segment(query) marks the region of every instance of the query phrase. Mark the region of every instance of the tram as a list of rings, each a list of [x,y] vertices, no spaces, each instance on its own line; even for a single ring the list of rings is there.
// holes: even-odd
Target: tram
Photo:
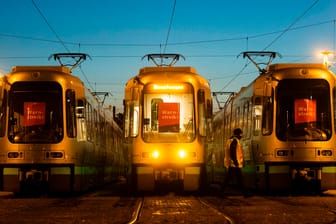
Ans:
[[[177,60],[184,56],[177,54],[150,54],[145,56],[154,62],[157,66],[141,68],[138,74],[130,79],[125,86],[124,107],[124,132],[132,166],[130,170],[130,181],[135,191],[154,191],[160,184],[177,186],[184,191],[196,191],[200,190],[205,179],[205,146],[212,114],[212,101],[209,83],[205,78],[197,74],[195,69],[191,67],[174,66]],[[163,62],[166,58],[172,61],[164,65]]]
[[[318,192],[328,189],[336,189],[336,158],[335,111],[336,94],[335,75],[323,64],[269,64],[265,70],[259,67],[260,75],[250,84],[231,96],[222,109],[216,113],[213,119],[213,130],[214,144],[209,154],[212,158],[209,163],[210,176],[214,182],[220,182],[225,174],[225,170],[223,166],[225,141],[232,135],[233,129],[238,127],[243,130],[243,137],[241,141],[244,153],[245,163],[243,171],[247,187],[263,191],[305,191],[303,190]],[[244,52],[244,56],[252,60],[260,55],[272,58],[276,56],[276,52]]]
[[[0,190],[18,193],[45,191],[50,192],[81,192],[115,179],[124,172],[123,141],[122,129],[115,122],[112,108],[105,108],[96,95],[87,88],[79,78],[71,74],[72,70],[65,66],[15,66],[9,74],[1,78],[0,95],[0,108],[1,114],[0,123]],[[54,58],[69,57],[81,60],[87,56],[83,54],[55,54]]]

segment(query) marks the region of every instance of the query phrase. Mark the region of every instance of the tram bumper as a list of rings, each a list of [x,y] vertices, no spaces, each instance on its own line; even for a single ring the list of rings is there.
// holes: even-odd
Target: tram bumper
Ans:
[[[201,169],[199,166],[177,167],[167,168],[159,168],[152,167],[140,166],[136,168],[137,180],[137,189],[143,191],[150,191],[154,190],[156,183],[163,183],[167,184],[172,183],[181,183],[184,191],[195,191],[199,190],[200,185],[200,181]]]

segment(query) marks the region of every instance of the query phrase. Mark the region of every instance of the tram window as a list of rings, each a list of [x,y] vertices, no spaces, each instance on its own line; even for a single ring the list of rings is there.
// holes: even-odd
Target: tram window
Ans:
[[[248,138],[250,135],[250,128],[251,130],[250,126],[250,124],[251,126],[249,117],[250,115],[250,111],[249,107],[250,103],[251,102],[247,101],[244,103],[243,112],[243,125],[241,126],[243,130],[244,136],[246,138]]]
[[[139,105],[135,104],[132,111],[133,113],[130,114],[132,115],[131,119],[132,123],[131,121],[131,136],[134,137],[138,135],[139,123]]]
[[[98,123],[98,114],[96,109],[93,109],[93,118],[94,124],[93,122],[94,126],[94,141],[97,145],[98,143],[98,128],[99,130]]]
[[[143,96],[143,101],[142,127],[141,126],[143,141],[150,142],[173,142],[177,140],[180,142],[191,142],[195,137],[195,114],[194,110],[195,104],[191,86],[187,85],[182,85],[185,87],[174,92],[163,90],[153,92],[151,86],[147,86],[148,92],[145,92]],[[205,106],[203,115],[205,116]],[[198,106],[197,102],[196,106]]]
[[[336,89],[334,86],[333,93],[333,101],[334,115],[334,124],[336,124]],[[336,125],[334,125],[334,128],[336,132]]]
[[[84,104],[83,100],[78,100],[76,110],[76,117],[79,118],[83,118],[85,117],[84,108],[85,110],[84,105]]]
[[[258,136],[260,134],[261,128],[261,122],[262,110],[261,99],[262,98],[258,97],[256,98],[255,99],[253,109],[253,128],[253,134],[254,136]]]
[[[83,100],[78,100],[77,103],[76,111],[77,123],[77,137],[78,141],[83,141],[87,140],[87,130],[85,120],[85,109]]]
[[[90,103],[87,103],[86,107],[86,111],[87,127],[87,137],[88,141],[92,141],[93,140],[93,136],[92,132],[93,128],[92,119],[92,107]]]
[[[329,89],[329,85],[326,80],[318,79],[307,79],[303,80],[299,79],[289,79],[280,81],[277,88],[277,107],[276,134],[279,139],[285,141],[289,140],[306,141],[325,141],[331,138],[331,110]]]
[[[236,115],[236,119],[237,123],[235,127],[243,127],[243,119],[241,107],[237,107]]]
[[[263,105],[262,122],[262,134],[265,135],[269,135],[272,133],[273,125],[273,102],[272,97],[264,97],[263,101]],[[273,92],[272,90],[272,94],[273,96]]]
[[[206,117],[208,118],[212,118],[213,112],[213,108],[212,101],[208,99],[207,102],[207,112]]]
[[[0,137],[3,137],[5,134],[5,130],[6,124],[5,126],[6,118],[7,101],[7,92],[5,89],[3,94],[2,97],[2,98],[0,102]]]
[[[63,117],[62,88],[58,83],[52,82],[16,82],[11,87],[11,89],[8,93],[9,122],[8,125],[8,139],[14,143],[55,143],[60,142],[63,138]],[[74,114],[75,117],[75,110],[73,110]]]
[[[205,96],[204,90],[199,90],[197,96],[198,94],[198,105],[199,127],[199,133],[201,136],[205,136],[206,134],[206,119]]]
[[[75,97],[75,91],[70,89],[66,91],[66,115],[67,133],[68,137],[72,137],[70,138],[76,137],[76,124],[75,115],[76,111],[75,108],[76,104]]]
[[[129,137],[130,121],[130,107],[128,102],[124,101],[124,137]]]
[[[124,133],[125,137],[135,137],[138,135],[139,119],[139,106],[136,102],[130,101],[132,102],[125,102],[125,110],[124,114],[125,118],[125,128]]]

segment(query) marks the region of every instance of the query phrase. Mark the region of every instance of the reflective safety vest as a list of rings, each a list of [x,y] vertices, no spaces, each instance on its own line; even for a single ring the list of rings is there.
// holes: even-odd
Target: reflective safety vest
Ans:
[[[225,153],[224,158],[224,165],[226,168],[231,167],[235,167],[242,168],[243,166],[243,152],[239,139],[235,137],[231,137],[233,138],[228,139],[226,143]],[[231,152],[231,145],[234,141],[235,140],[236,142],[236,146],[233,150],[233,152]]]

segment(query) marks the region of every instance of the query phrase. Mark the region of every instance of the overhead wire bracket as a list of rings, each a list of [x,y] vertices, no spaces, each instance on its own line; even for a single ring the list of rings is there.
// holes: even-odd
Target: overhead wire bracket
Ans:
[[[156,66],[161,67],[165,66],[170,67],[172,66],[181,58],[185,60],[185,58],[183,55],[179,54],[148,54],[144,56],[143,55],[142,60],[145,58],[147,58],[148,62],[150,59]],[[164,63],[165,60],[169,60],[167,59],[171,59],[169,63]]]
[[[69,67],[70,71],[72,71],[88,58],[91,59],[91,58],[88,54],[82,53],[57,53],[50,55],[48,59],[49,61],[52,57],[55,61],[58,61],[61,66]],[[72,62],[66,62],[66,59],[70,59],[68,58],[72,59]]]
[[[235,95],[235,92],[225,92],[221,91],[219,92],[212,92],[212,95],[215,99],[217,103],[219,109],[225,108],[224,107],[227,103],[230,99],[231,97]],[[220,101],[219,98],[220,95],[224,95],[225,100],[224,101]],[[223,104],[224,106],[222,106]]]
[[[242,54],[243,54],[243,58],[247,57],[257,68],[261,74],[265,74],[268,70],[269,66],[274,58],[277,56],[281,57],[281,55],[279,53],[270,51],[245,51],[247,52],[242,52],[242,53],[238,55],[238,57]],[[264,56],[268,57],[268,61],[264,62],[257,62],[256,57],[266,57]],[[265,65],[265,68],[262,68],[261,66],[262,64]]]
[[[96,96],[103,95],[103,101],[102,99],[101,103],[103,106],[106,98],[106,96],[107,98],[110,93],[108,92],[93,92],[93,95]]]

